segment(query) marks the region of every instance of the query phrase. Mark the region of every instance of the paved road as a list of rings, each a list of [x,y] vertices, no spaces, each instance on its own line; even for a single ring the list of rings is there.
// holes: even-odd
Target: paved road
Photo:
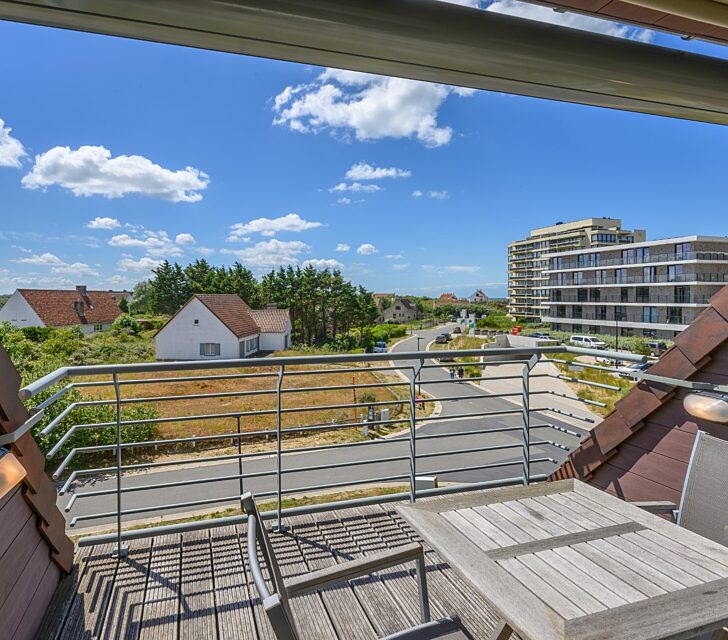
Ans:
[[[451,383],[447,372],[438,367],[422,370],[422,389],[442,400],[442,419],[425,424],[418,429],[417,454],[422,457],[417,464],[417,475],[437,474],[444,482],[466,482],[491,480],[520,476],[521,437],[519,430],[484,434],[476,433],[485,429],[520,427],[521,413],[471,418],[457,418],[458,415],[519,409],[518,405],[500,398],[489,398],[485,392],[468,383]],[[221,478],[238,475],[238,463],[234,461],[193,466],[182,466],[126,476],[122,482],[125,489],[162,484],[160,488],[124,492],[123,510],[154,508],[124,515],[125,522],[221,506],[233,501],[240,491],[240,480]],[[384,477],[406,484],[409,472],[409,439],[403,438],[377,440],[320,452],[290,454],[283,459],[284,476],[283,487],[309,493],[323,485],[350,481],[365,482]],[[82,516],[113,512],[117,496],[110,494],[78,498],[67,516],[68,520],[81,515],[76,527],[80,529],[115,522],[111,515],[86,521]],[[276,469],[275,456],[260,456],[244,462],[244,474],[261,474]],[[548,439],[574,447],[578,439],[552,429],[533,428],[531,440]],[[275,491],[275,475],[262,475],[246,479],[244,489],[259,493]],[[117,485],[113,476],[83,481],[75,486],[81,491],[113,491]],[[564,451],[549,445],[532,446],[532,459],[549,457],[559,461],[567,455]],[[182,505],[160,511],[157,505],[210,499],[216,502],[200,506]],[[441,328],[419,332],[422,348],[440,332]],[[398,344],[393,352],[412,351],[417,347],[413,337]],[[553,462],[532,464],[532,473],[545,473],[554,469]],[[553,418],[532,414],[532,425],[548,423],[561,424]],[[199,484],[179,484],[211,477],[215,482]],[[71,495],[59,497],[59,504],[65,506]],[[462,470],[482,465],[499,465],[489,468]],[[500,450],[483,450],[489,447],[508,447]],[[339,466],[326,469],[323,464]],[[429,437],[449,433],[447,437]],[[446,400],[454,397],[463,397],[458,400]],[[573,431],[573,426],[562,424]]]

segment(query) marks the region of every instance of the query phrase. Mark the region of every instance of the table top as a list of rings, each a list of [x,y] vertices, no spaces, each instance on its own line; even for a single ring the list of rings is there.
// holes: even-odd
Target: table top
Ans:
[[[486,597],[521,636],[533,640],[645,640],[693,638],[698,631],[715,629],[728,624],[728,549],[575,479],[528,486],[508,487],[486,492],[438,498],[397,507],[400,514],[444,559]]]

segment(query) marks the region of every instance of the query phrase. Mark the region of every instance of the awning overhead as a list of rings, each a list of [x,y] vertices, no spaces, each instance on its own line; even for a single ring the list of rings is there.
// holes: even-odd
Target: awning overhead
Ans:
[[[728,61],[501,15],[433,0],[177,0],[0,0],[0,18],[79,30],[409,78],[723,124],[728,124]]]

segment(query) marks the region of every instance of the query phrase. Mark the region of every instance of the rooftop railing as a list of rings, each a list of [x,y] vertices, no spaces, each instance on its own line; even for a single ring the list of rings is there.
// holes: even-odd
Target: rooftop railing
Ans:
[[[372,354],[353,354],[63,367],[21,389],[20,398],[29,403],[41,393],[48,396],[31,409],[32,417],[16,434],[42,424],[39,436],[53,443],[46,454],[72,529],[81,523],[112,527],[112,532],[80,537],[79,546],[115,542],[117,552],[124,554],[124,540],[178,531],[200,529],[244,521],[245,515],[197,520],[142,529],[124,528],[137,519],[173,514],[185,514],[214,506],[237,505],[241,495],[254,482],[257,497],[270,498],[277,506],[266,514],[282,527],[286,515],[409,498],[412,502],[425,495],[544,480],[582,436],[570,423],[589,425],[594,419],[564,408],[563,399],[603,408],[603,403],[552,390],[531,390],[532,379],[551,377],[614,390],[620,387],[541,370],[558,352],[615,357],[623,361],[644,361],[643,356],[558,346],[535,348],[504,348]],[[396,483],[406,485],[406,491],[301,507],[284,508],[284,498],[292,495]],[[480,387],[463,387],[441,370],[455,358],[473,359],[462,366],[474,368],[477,374],[468,381],[478,383],[511,381],[512,386],[497,394]],[[102,408],[111,409],[112,419],[78,422],[78,411]],[[182,427],[146,437],[130,437],[128,429],[148,426]],[[167,407],[163,413],[147,417],[128,417],[128,408],[141,406]],[[112,443],[77,443],[81,434],[111,433]],[[81,392],[80,398],[54,414],[53,406],[72,391]],[[423,476],[451,478],[446,486],[422,488]],[[361,435],[362,430],[391,432],[369,439]],[[498,365],[516,365],[516,372],[504,375]],[[447,430],[418,428],[448,422]],[[427,415],[424,409],[433,406],[449,409]],[[198,405],[213,402],[213,410],[201,411]],[[218,462],[235,466],[222,471],[214,467]],[[104,397],[87,398],[90,391],[105,393]],[[176,469],[174,479],[158,472]],[[168,389],[178,386],[188,392],[175,394]],[[103,504],[101,511],[83,505]],[[224,444],[228,449],[215,452],[214,447]],[[363,399],[362,392],[380,395]]]

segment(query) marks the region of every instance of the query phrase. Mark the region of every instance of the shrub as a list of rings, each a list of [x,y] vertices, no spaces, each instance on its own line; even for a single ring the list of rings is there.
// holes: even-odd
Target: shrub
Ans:
[[[22,332],[25,337],[30,340],[38,343],[43,342],[51,336],[54,330],[49,327],[26,327],[21,329]]]
[[[140,322],[127,314],[122,314],[116,318],[112,325],[112,329],[119,331],[125,331],[134,335],[138,335],[142,330],[142,326]]]

